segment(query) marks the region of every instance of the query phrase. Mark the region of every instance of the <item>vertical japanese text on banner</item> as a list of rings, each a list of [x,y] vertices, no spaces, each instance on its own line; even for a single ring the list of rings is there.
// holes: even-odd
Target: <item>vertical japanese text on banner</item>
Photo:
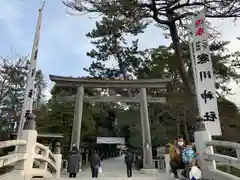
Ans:
[[[221,135],[221,130],[220,126],[218,108],[217,103],[215,83],[210,52],[208,42],[208,36],[207,27],[205,21],[205,15],[203,10],[197,16],[193,18],[192,28],[193,52],[194,61],[193,65],[196,70],[195,73],[196,73],[195,88],[196,88],[199,111],[200,116],[204,119],[207,130],[213,135]]]

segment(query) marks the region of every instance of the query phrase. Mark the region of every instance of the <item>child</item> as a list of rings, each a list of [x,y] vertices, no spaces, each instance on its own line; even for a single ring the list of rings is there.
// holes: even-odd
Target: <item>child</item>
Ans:
[[[190,144],[186,146],[187,147],[183,149],[182,154],[182,159],[183,163],[188,164],[186,165],[191,165],[196,156],[196,154],[194,150],[193,149],[192,145]]]

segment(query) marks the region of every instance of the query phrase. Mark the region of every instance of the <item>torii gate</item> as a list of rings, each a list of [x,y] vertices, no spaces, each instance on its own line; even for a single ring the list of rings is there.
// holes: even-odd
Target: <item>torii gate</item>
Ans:
[[[131,102],[140,103],[141,117],[142,136],[143,148],[143,169],[153,169],[152,158],[152,152],[151,137],[149,121],[148,108],[148,103],[166,103],[166,97],[151,97],[147,96],[146,92],[146,88],[156,88],[165,89],[167,84],[171,82],[173,78],[159,79],[153,79],[131,80],[93,80],[71,77],[57,76],[53,75],[49,75],[51,81],[55,82],[57,87],[77,87],[77,95],[66,99],[76,99],[74,118],[73,125],[71,146],[75,143],[78,148],[80,144],[81,127],[82,119],[83,101],[104,102],[120,102],[118,101],[127,102]],[[134,89],[140,88],[140,94],[135,97],[108,96],[84,96],[84,88],[89,88],[94,88],[136,88]]]

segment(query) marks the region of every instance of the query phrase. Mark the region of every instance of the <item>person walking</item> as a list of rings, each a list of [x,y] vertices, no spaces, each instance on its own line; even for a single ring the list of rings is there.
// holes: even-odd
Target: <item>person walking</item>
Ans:
[[[125,156],[125,160],[127,171],[127,177],[132,177],[132,170],[133,158],[133,154],[128,150]]]
[[[90,158],[90,169],[91,167],[92,178],[98,178],[99,168],[100,163],[100,159],[96,151],[94,151]]]
[[[76,178],[76,176],[79,171],[80,167],[80,163],[81,157],[77,147],[74,145],[69,153],[68,160],[68,164],[67,171],[69,174],[69,178]]]

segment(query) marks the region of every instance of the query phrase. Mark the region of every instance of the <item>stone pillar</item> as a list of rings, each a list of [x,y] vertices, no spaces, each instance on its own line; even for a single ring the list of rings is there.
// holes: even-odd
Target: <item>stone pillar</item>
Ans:
[[[170,166],[170,161],[169,148],[170,147],[166,146],[164,156],[165,171],[165,172],[169,173],[171,169]]]
[[[216,165],[215,161],[213,161],[205,160],[204,157],[203,158],[205,152],[208,153],[214,153],[213,148],[212,146],[208,147],[204,144],[208,141],[211,141],[212,139],[210,133],[206,130],[205,125],[203,122],[198,122],[196,126],[196,132],[195,130],[194,135],[196,150],[200,155],[200,165],[202,172],[204,178],[208,179],[212,179],[212,177],[210,177],[214,174],[211,174],[209,170],[216,170]]]
[[[238,149],[236,149],[236,154],[239,161],[240,159],[240,150]],[[227,166],[227,173],[231,174],[231,167],[229,166]]]
[[[87,150],[86,153],[86,163],[88,166],[89,160],[89,150]]]
[[[62,159],[62,171],[63,173],[67,173],[67,170],[68,162],[65,158],[63,161]]]
[[[80,145],[81,128],[82,120],[83,105],[84,95],[84,88],[85,87],[81,86],[77,88],[77,92],[75,108],[73,124],[72,132],[71,143],[71,149],[73,145],[74,143],[79,149]]]
[[[143,169],[152,169],[154,168],[152,158],[152,151],[151,138],[150,127],[148,111],[148,104],[147,99],[146,88],[141,88],[140,91],[140,98],[141,116],[141,126],[142,130],[143,146]]]
[[[47,161],[43,161],[41,162],[40,160],[40,167],[38,168],[43,169],[46,171],[47,171],[48,163]],[[48,148],[49,149],[45,152],[43,153],[45,154],[40,154],[46,157],[47,158],[48,158],[50,153],[50,149]]]
[[[19,171],[23,174],[26,179],[31,177],[32,176],[27,174],[28,172],[31,173],[33,165],[35,155],[35,151],[37,138],[36,124],[35,119],[35,115],[33,114],[31,114],[26,117],[26,119],[20,138],[22,140],[26,140],[27,144],[24,146],[19,146],[17,149],[17,153],[27,154],[27,159],[20,161],[15,164],[15,171]]]
[[[56,171],[55,178],[60,178],[62,166],[62,157],[61,150],[61,146],[59,142],[57,142],[55,146],[54,153],[54,155],[56,163]]]

